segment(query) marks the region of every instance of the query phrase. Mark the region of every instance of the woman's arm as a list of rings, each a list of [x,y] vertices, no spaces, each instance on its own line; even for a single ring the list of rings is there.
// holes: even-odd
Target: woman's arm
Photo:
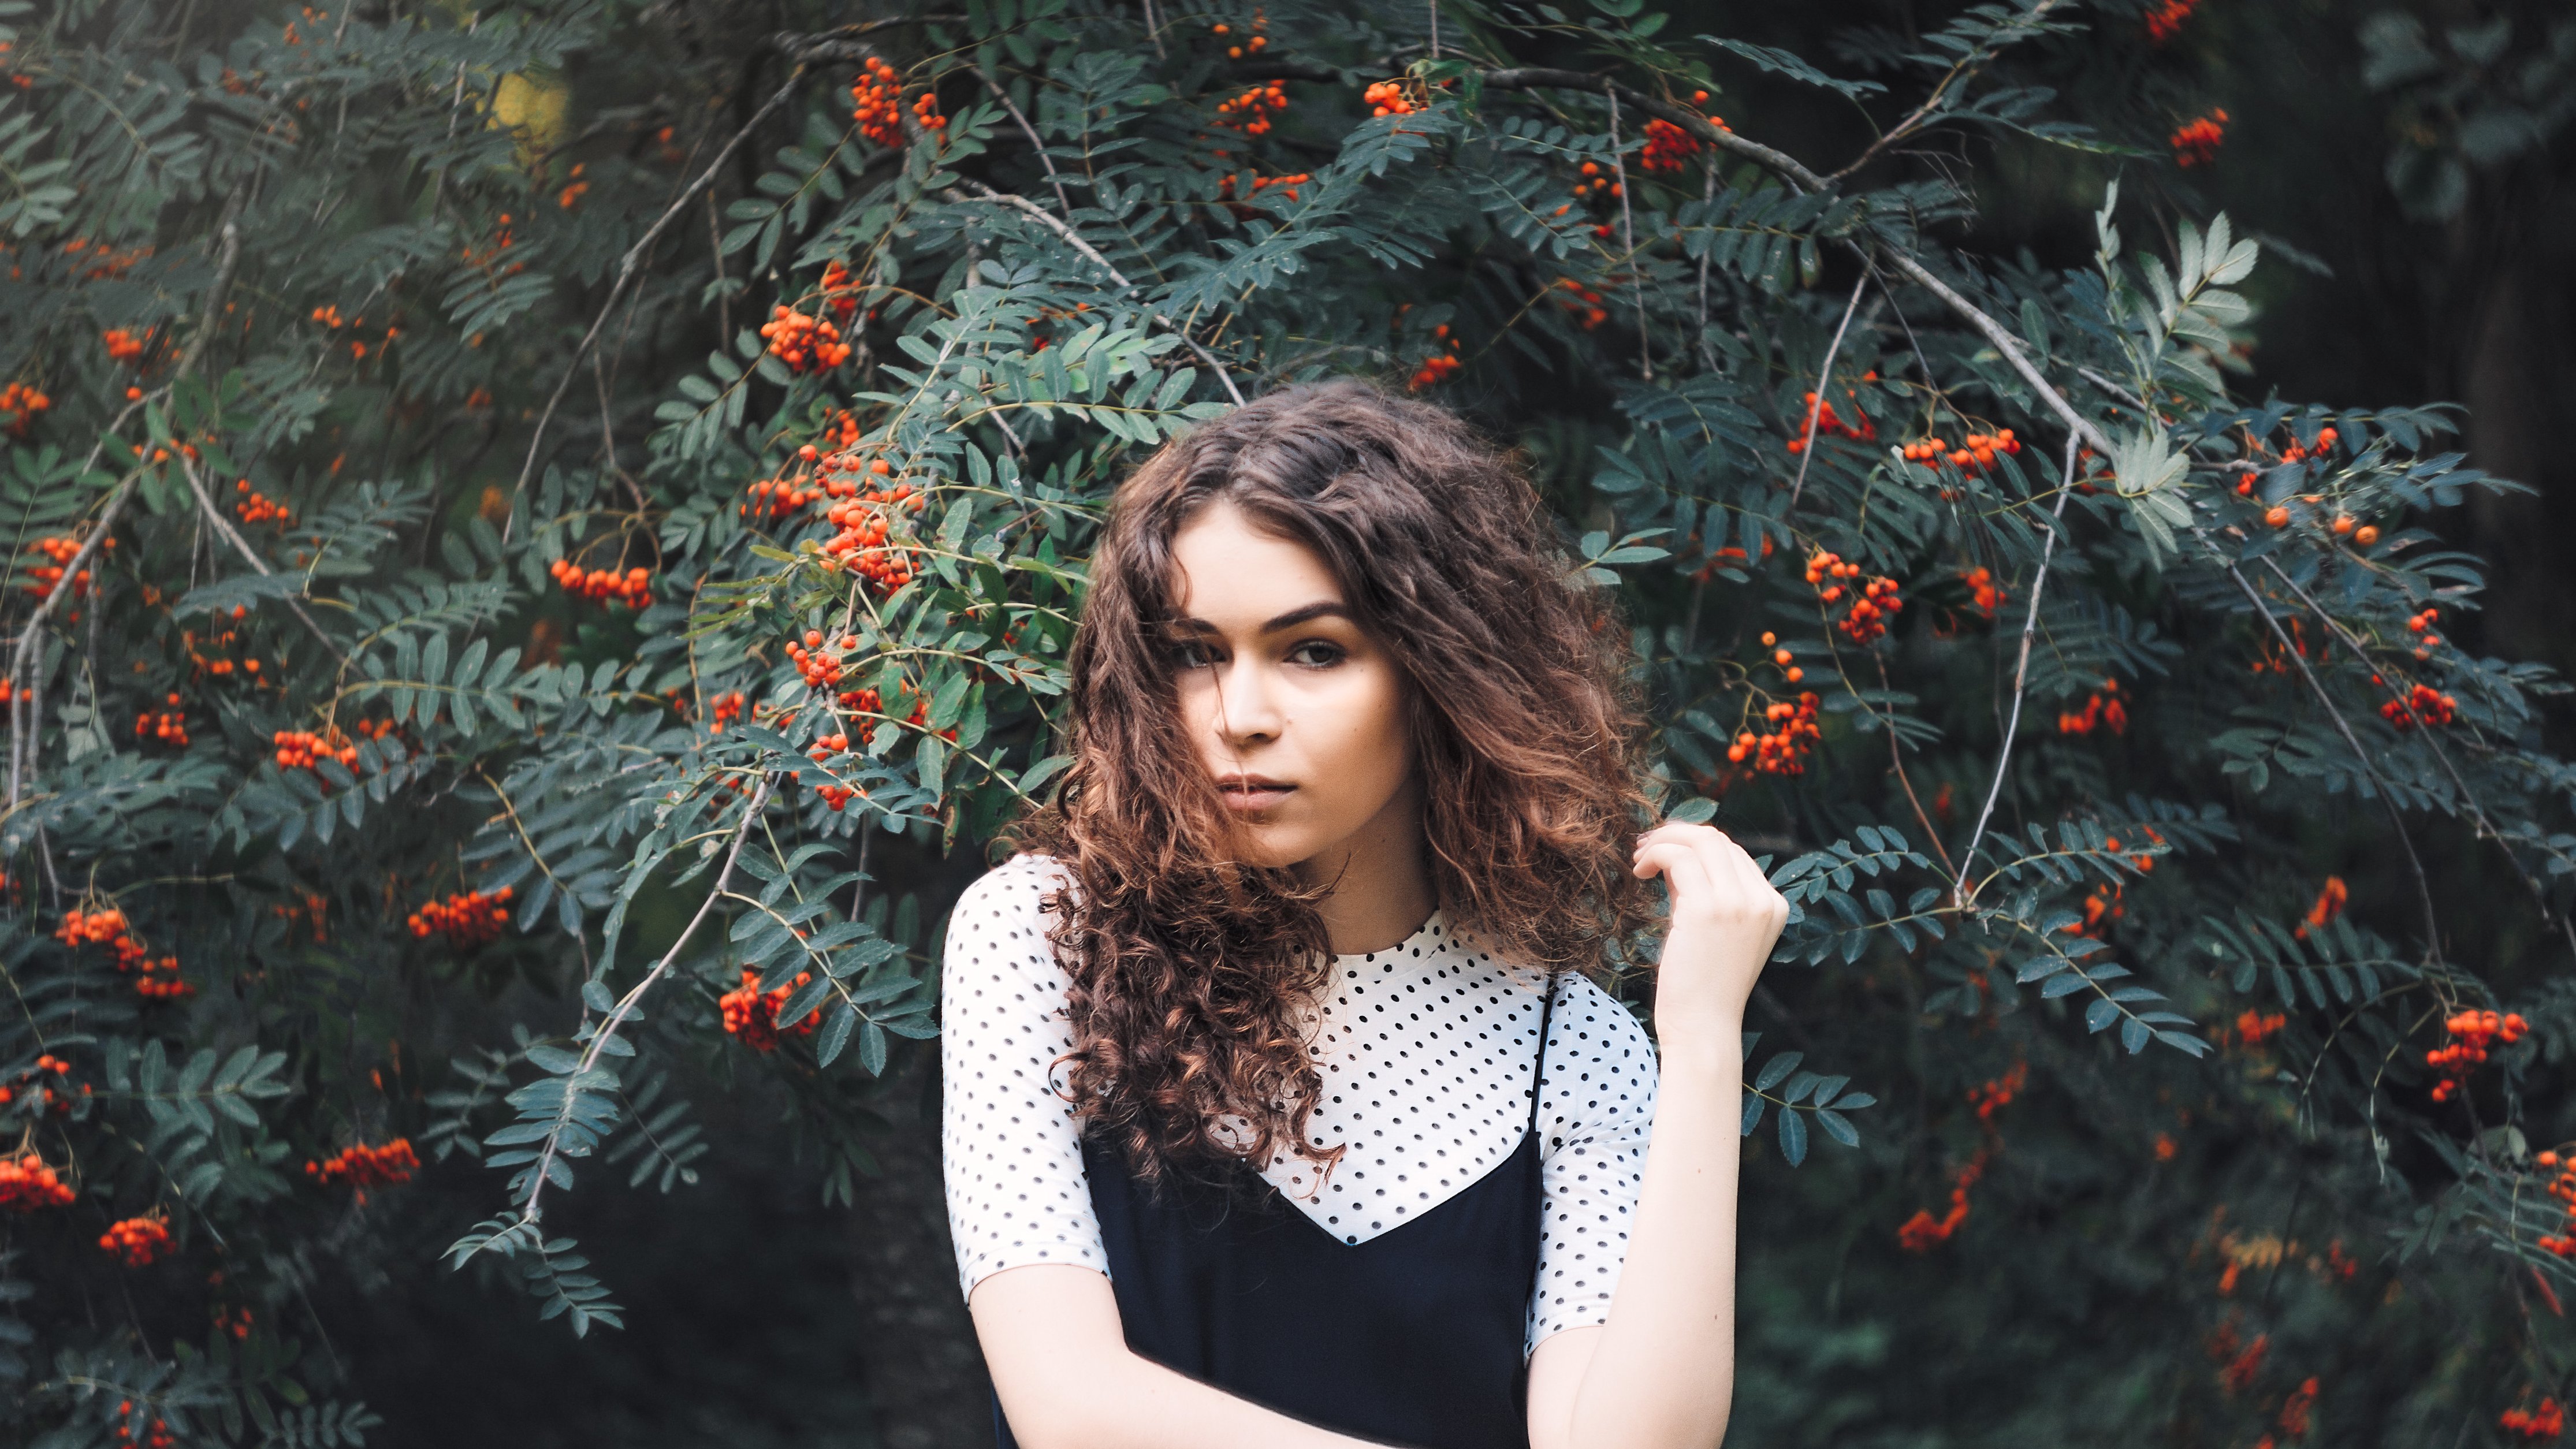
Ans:
[[[1243,1399],[1138,1355],[1127,1348],[1111,1282],[1092,1268],[1039,1263],[995,1273],[977,1282],[967,1305],[998,1396],[1021,1449],[1252,1449],[1353,1449],[1379,1443],[1330,1431]]]
[[[1671,926],[1657,975],[1655,1016],[1661,1066],[1652,1133],[1626,1257],[1606,1325],[1557,1333],[1541,1343],[1531,1362],[1529,1405],[1532,1449],[1714,1449],[1724,1436],[1733,1389],[1737,1182],[1741,1152],[1742,1030],[1745,1000],[1787,917],[1786,904],[1738,845],[1706,826],[1665,825],[1641,838],[1636,865],[1639,875],[1665,874],[1673,899]]]

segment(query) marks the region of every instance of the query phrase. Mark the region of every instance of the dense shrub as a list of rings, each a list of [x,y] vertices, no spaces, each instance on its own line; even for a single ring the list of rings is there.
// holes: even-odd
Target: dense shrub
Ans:
[[[1799,908],[1759,1001],[1743,1431],[1782,1442],[2377,1441],[2556,1432],[2576,1174],[2554,1155],[2576,999],[2541,978],[2570,931],[2569,766],[2541,752],[2535,708],[2556,678],[2449,643],[2481,572],[2416,522],[2474,487],[2440,407],[2356,410],[2235,397],[2257,245],[2174,206],[2176,176],[2223,153],[2225,115],[2159,111],[2176,78],[2130,62],[2192,11],[1973,6],[1927,34],[1853,33],[1828,70],[1742,40],[1672,37],[1636,0],[1391,17],[1372,6],[1120,7],[1021,0],[754,37],[730,14],[592,7],[332,11],[3,3],[0,398],[12,556],[0,1118],[18,1156],[0,1172],[0,1348],[18,1429],[52,1444],[354,1438],[377,1421],[301,1349],[294,1308],[317,1273],[429,1273],[437,1248],[371,1232],[366,1203],[461,1158],[492,1168],[493,1216],[455,1228],[450,1264],[504,1265],[575,1332],[634,1319],[549,1212],[602,1174],[672,1192],[705,1150],[673,1081],[739,1073],[773,1095],[826,1195],[848,1198],[890,1060],[932,1034],[940,890],[895,887],[977,847],[1062,766],[1048,738],[1087,542],[1108,489],[1160,439],[1282,381],[1354,372],[1465,408],[1516,440],[1563,515],[1566,567],[1621,586],[1650,672],[1671,809],[1751,842]],[[2094,264],[2061,272],[1956,246],[1972,198],[1927,141],[2065,153],[2099,205]],[[1878,140],[1830,163],[1724,101],[1723,76],[1812,91],[1877,119]],[[1646,1001],[1650,941],[1603,973]]]

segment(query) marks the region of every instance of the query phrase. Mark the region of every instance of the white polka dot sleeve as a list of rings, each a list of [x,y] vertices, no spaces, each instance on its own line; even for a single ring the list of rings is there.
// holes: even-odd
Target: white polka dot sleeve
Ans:
[[[1077,1128],[1067,1103],[1051,1091],[1047,1064],[1074,1044],[1065,1009],[1066,982],[1045,937],[1057,918],[1040,911],[1040,902],[1066,875],[1054,862],[1023,856],[990,871],[967,889],[950,916],[942,966],[943,1176],[962,1295],[995,1271],[1037,1263],[1066,1263],[1109,1271],[1089,1192]]]
[[[1640,1197],[1659,1074],[1653,1043],[1633,1014],[1586,977],[1567,976],[1560,982],[1547,1047],[1547,1073],[1540,1122],[1542,1137],[1543,1231],[1537,1283],[1530,1306],[1525,1354],[1556,1331],[1605,1323],[1624,1263],[1632,1218]]]

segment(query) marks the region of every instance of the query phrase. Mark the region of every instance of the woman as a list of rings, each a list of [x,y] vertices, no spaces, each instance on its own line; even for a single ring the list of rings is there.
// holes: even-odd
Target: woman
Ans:
[[[951,917],[944,968],[944,1166],[962,1286],[992,1375],[1002,1449],[1311,1449],[1367,1443],[1438,1449],[1676,1449],[1719,1442],[1730,1400],[1742,1008],[1787,911],[1740,846],[1705,825],[1669,824],[1636,835],[1646,804],[1622,627],[1556,546],[1542,503],[1514,468],[1443,410],[1339,382],[1292,388],[1246,405],[1159,450],[1116,496],[1071,654],[1071,764],[1054,805],[1023,823],[1020,855],[971,886]],[[1656,1045],[1580,968],[1645,919],[1655,877],[1672,895],[1655,996]]]

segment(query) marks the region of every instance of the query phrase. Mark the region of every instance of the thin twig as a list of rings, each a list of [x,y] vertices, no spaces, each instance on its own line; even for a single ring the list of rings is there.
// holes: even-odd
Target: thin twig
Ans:
[[[1958,858],[1958,869],[1953,888],[1953,904],[1964,910],[1968,904],[1967,880],[1984,832],[1992,816],[2008,769],[2024,699],[2028,667],[2038,614],[2054,546],[2060,536],[2063,511],[2068,498],[2072,496],[2079,437],[2070,430],[2060,484],[2038,568],[2034,575],[2019,645],[2012,702],[1993,780],[1968,844]]]
[[[261,576],[271,576],[274,571],[258,553],[222,514],[218,505],[206,489],[196,470],[193,459],[181,453],[180,458],[185,478],[204,515],[214,527],[251,566]],[[320,627],[293,596],[279,596],[323,645],[333,658],[345,666],[348,661],[345,652]]]
[[[1620,200],[1623,244],[1631,271],[1634,300],[1639,316],[1642,379],[1651,383],[1653,377],[1650,337],[1642,270],[1636,264],[1637,250],[1620,141],[1618,94],[1615,87],[1606,87],[1611,152],[1614,165],[1614,189]],[[1436,23],[1434,36],[1436,54]]]
[[[1564,88],[1591,91],[1610,90],[1621,99],[1688,132],[1706,145],[1737,154],[1775,171],[1808,192],[1832,189],[1832,183],[1785,153],[1713,125],[1705,116],[1597,75],[1546,67],[1523,67],[1484,72],[1482,79],[1484,87],[1501,90],[1519,90]]]
[[[41,692],[27,683],[44,623],[72,589],[89,561],[100,549],[145,474],[139,467],[118,485],[98,519],[27,622],[16,643],[3,686],[12,702],[9,753],[8,813],[16,812],[39,739]],[[164,399],[203,357],[238,267],[241,245],[238,217],[246,195],[237,187],[227,200],[219,227],[218,261],[196,331],[174,366],[170,380],[155,392]],[[103,432],[80,471],[84,476],[96,467],[108,443],[145,402],[130,401]],[[23,687],[28,692],[22,708],[15,703]]]
[[[1044,142],[1032,124],[999,83],[979,66],[972,71],[1003,106],[1032,144],[1033,150],[1046,170],[1050,184],[1067,219],[1071,217],[1073,210],[1057,170]]]
[[[581,366],[637,272],[647,251],[687,206],[712,185],[720,171],[757,129],[797,91],[808,71],[808,63],[800,59],[785,82],[726,143],[711,162],[666,209],[622,257],[610,293],[580,342],[538,419],[523,466],[512,491],[513,509],[501,532],[507,542],[517,515],[515,504],[535,470],[550,422]]]
[[[1790,506],[1794,507],[1802,491],[1809,464],[1814,455],[1821,415],[1826,406],[1832,367],[1870,275],[1865,267],[1856,279],[1852,293],[1824,359],[1818,382],[1813,405],[1809,408],[1805,438],[1801,448],[1799,468],[1789,500]]]
[[[1037,219],[1089,260],[1103,269],[1124,294],[1136,291],[1135,285],[1073,229],[1027,198],[1010,193],[1001,192],[970,178],[963,184],[985,199],[1007,204]],[[1174,334],[1214,371],[1231,398],[1240,406],[1246,401],[1223,364],[1182,327],[1160,312],[1151,312],[1152,319]]]
[[[2223,567],[2270,630],[2325,709],[2328,718],[2356,756],[2365,774],[2377,787],[2411,867],[2425,918],[2427,950],[2439,951],[2438,917],[2431,894],[2427,874],[2414,846],[2398,803],[2369,755],[2353,733],[2303,655],[2241,569],[2197,523],[2192,533]]]
[[[726,895],[729,882],[752,825],[759,820],[772,784],[765,773],[747,805],[713,889],[668,951],[641,980],[624,995],[594,1033],[571,1078],[576,1080],[593,1069],[607,1044],[641,1000],[669,970],[719,899]],[[534,1223],[539,1218],[539,1203],[560,1139],[560,1131],[550,1134],[534,1170],[528,1196],[521,1208],[521,1223]],[[566,1093],[567,1113],[572,1096]]]
[[[121,483],[110,498],[99,519],[75,553],[63,566],[59,579],[38,606],[19,636],[7,679],[12,699],[8,811],[14,815],[21,798],[24,779],[36,748],[40,691],[21,697],[19,680],[29,676],[44,622],[72,588],[134,494],[143,472],[140,468]]]
[[[1861,155],[1825,179],[1837,183],[1856,172],[1892,145],[1919,128],[1935,110],[1952,85],[1974,75],[2000,52],[2001,44],[1983,46],[1956,63],[1914,111],[1865,149]],[[2061,0],[2039,0],[2033,7],[2006,27],[1999,27],[1998,35],[2031,25]]]
[[[2368,659],[2368,648],[2338,618],[2326,610],[2269,555],[2261,561],[2268,569],[2351,648],[2357,658]],[[2435,737],[2428,733],[2421,737],[2471,810],[2480,833],[2503,844],[2504,836],[2492,823],[2481,804]],[[2536,899],[2545,921],[2555,913],[2572,949],[2576,952],[2576,921],[2552,911],[2544,885],[2507,848],[2503,853]]]

